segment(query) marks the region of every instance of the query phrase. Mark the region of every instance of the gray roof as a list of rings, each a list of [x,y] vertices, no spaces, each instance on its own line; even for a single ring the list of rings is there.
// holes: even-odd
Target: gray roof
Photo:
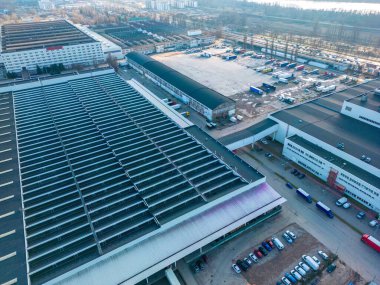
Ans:
[[[33,284],[40,284],[140,238],[182,218],[204,205],[209,205],[222,197],[232,195],[254,181],[261,180],[263,176],[215,141],[208,137],[198,128],[191,127],[183,129],[114,73],[93,77],[84,78],[46,86],[15,91],[11,94],[0,95],[14,101],[19,159],[21,173],[24,217],[28,247],[29,278]],[[8,267],[0,267],[0,277],[4,275]],[[20,192],[14,186],[13,191]],[[22,238],[23,231],[18,235]]]
[[[188,77],[165,65],[147,56],[137,52],[130,52],[125,56],[129,59],[140,65],[151,72],[155,74],[170,84],[202,104],[207,107],[213,110],[223,104],[235,104],[235,101],[211,89]]]
[[[372,159],[371,164],[380,169],[380,129],[340,113],[331,106],[341,104],[351,96],[363,90],[372,88],[380,81],[373,81],[339,92],[335,93],[329,96],[277,112],[271,115],[271,116],[297,128],[298,129],[317,138],[326,143],[336,147],[338,143],[344,143],[345,147],[344,151],[349,154],[357,158],[366,155]]]
[[[241,140],[244,139],[251,137],[277,124],[277,122],[276,122],[271,119],[268,118],[240,131],[230,134],[219,139],[220,142],[225,145],[228,145]]]
[[[343,169],[361,179],[365,181],[378,188],[380,188],[380,178],[376,176],[369,172],[368,172],[341,158],[308,141],[297,135],[287,138],[291,141],[314,153],[335,165]]]

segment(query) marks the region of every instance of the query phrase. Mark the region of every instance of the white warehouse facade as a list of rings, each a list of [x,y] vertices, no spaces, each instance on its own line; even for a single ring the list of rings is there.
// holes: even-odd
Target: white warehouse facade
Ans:
[[[102,44],[78,29],[77,27],[65,20],[32,23],[10,24],[1,26],[1,59],[6,67],[7,72],[20,72],[23,70],[36,70],[37,66],[41,67],[48,67],[53,64],[62,64],[66,67],[70,67],[75,64],[87,65],[91,65],[104,62],[104,54],[102,48]]]

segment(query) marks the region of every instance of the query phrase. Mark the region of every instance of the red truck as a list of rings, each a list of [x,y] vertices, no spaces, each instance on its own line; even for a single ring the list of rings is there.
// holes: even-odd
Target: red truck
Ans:
[[[379,241],[372,236],[371,236],[367,234],[363,234],[361,240],[369,246],[376,250],[378,252],[380,252],[380,241]]]

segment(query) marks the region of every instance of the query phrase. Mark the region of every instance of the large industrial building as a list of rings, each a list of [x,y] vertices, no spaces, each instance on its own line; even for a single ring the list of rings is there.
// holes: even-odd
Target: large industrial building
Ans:
[[[174,96],[198,112],[211,121],[223,117],[227,118],[234,115],[236,110],[236,105],[235,101],[209,88],[163,64],[143,54],[135,52],[131,52],[126,55],[127,60],[129,65],[147,77]]]
[[[265,182],[265,177],[160,100],[152,93],[136,81],[124,81],[112,70],[106,69],[0,87],[1,110],[0,115],[0,284],[90,284],[94,285],[115,284],[147,284],[165,275],[172,276],[177,261],[185,257],[198,258],[220,244],[279,212],[284,199]]]
[[[35,22],[31,23],[9,24],[1,26],[0,62],[4,63],[7,72],[20,72],[24,70],[34,71],[38,67],[48,67],[53,64],[58,64],[62,63],[65,67],[70,67],[75,64],[88,65],[92,65],[104,62],[106,57],[110,54],[120,58],[121,56],[121,48],[104,38],[98,38],[99,36],[85,28],[80,26],[76,26],[65,20],[56,20],[58,21]]]
[[[379,113],[380,103],[380,80],[373,80],[342,91],[337,92],[272,114],[264,121],[246,130],[220,139],[230,150],[254,143],[267,135],[272,135],[274,139],[283,144],[283,154],[302,167],[327,183],[332,187],[351,197],[376,212],[380,212],[380,117]]]

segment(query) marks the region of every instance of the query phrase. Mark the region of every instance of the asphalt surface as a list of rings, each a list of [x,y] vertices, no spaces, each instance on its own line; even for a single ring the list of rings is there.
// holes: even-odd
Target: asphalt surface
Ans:
[[[379,268],[380,256],[377,252],[360,241],[361,235],[355,230],[350,225],[379,238],[379,231],[376,233],[374,229],[368,226],[369,219],[362,221],[357,220],[355,216],[357,211],[354,209],[345,210],[334,205],[338,197],[324,187],[307,177],[301,180],[292,175],[289,170],[284,169],[284,162],[276,159],[270,161],[264,155],[264,151],[257,153],[245,149],[238,152],[238,155],[249,163],[267,177],[267,182],[284,197],[289,201],[284,206],[284,212],[289,211],[291,215],[291,220],[302,226],[333,252],[338,254],[341,259],[349,266],[362,275],[363,278],[369,281],[373,280],[379,283],[380,279]],[[316,209],[315,203],[309,204],[305,201],[296,195],[295,190],[291,190],[285,186],[285,182],[284,178],[307,191],[317,200],[321,200],[325,203],[337,214],[351,225],[346,224],[342,220],[337,218],[331,219],[321,212]]]

